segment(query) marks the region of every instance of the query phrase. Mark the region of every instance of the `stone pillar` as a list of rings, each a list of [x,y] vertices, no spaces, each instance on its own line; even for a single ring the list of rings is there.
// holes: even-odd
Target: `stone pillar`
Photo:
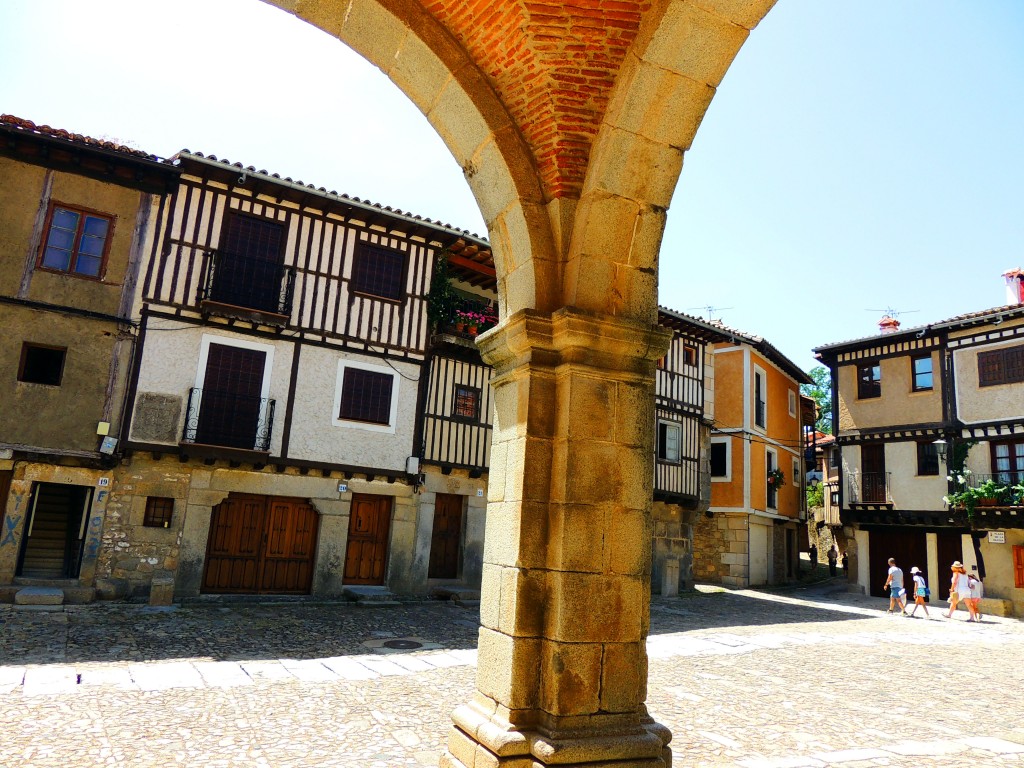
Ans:
[[[476,696],[453,713],[454,727],[441,766],[452,768],[568,766],[669,766],[669,731],[649,718],[645,708],[651,557],[652,444],[654,363],[667,349],[671,333],[652,325],[564,308],[549,316],[531,309],[517,313],[478,341],[484,358],[494,367],[495,416],[483,574]]]

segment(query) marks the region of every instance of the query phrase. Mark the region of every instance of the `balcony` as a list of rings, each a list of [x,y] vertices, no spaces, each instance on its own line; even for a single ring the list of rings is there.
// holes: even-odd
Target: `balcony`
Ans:
[[[289,318],[292,305],[296,272],[294,267],[222,251],[210,251],[205,254],[204,278],[198,292],[200,307],[205,311],[275,325],[285,325]]]
[[[849,478],[848,492],[850,504],[873,505],[892,505],[893,501],[890,492],[890,472],[876,472],[872,473],[860,473]]]
[[[229,392],[209,390],[194,387],[190,390],[182,443],[227,448],[263,453],[269,452],[276,401],[272,399],[247,396]]]

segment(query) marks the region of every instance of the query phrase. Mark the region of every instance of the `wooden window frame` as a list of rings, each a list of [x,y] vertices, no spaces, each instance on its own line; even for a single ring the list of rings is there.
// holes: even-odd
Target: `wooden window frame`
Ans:
[[[482,390],[478,387],[474,387],[457,383],[454,388],[454,394],[452,408],[452,417],[459,420],[470,421],[476,422],[480,420],[480,413],[482,394]],[[472,413],[466,413],[461,410],[460,406],[464,401],[460,398],[464,395],[471,397]]]
[[[35,267],[41,271],[57,274],[66,275],[80,279],[102,282],[105,278],[110,250],[116,222],[116,216],[102,211],[51,200],[48,207]],[[44,264],[45,255],[50,238],[54,213],[59,208],[81,215],[72,246],[68,269],[58,269]],[[98,272],[96,276],[75,272],[86,216],[103,219],[108,222]]]
[[[918,477],[934,476],[938,476],[940,472],[939,460],[937,448],[933,442],[923,441],[916,443],[916,454],[917,468],[916,473]]]
[[[62,386],[63,374],[65,370],[67,358],[67,347],[61,347],[30,342],[23,342],[20,357],[17,378],[18,382],[43,386],[47,386],[58,387]],[[24,377],[28,355],[30,349],[40,349],[61,352],[62,356],[60,367],[56,383],[26,380]]]
[[[170,497],[147,497],[142,526],[166,529],[171,527],[173,519],[175,498]]]
[[[395,380],[393,375],[387,372],[371,370],[354,366],[346,366],[342,374],[341,395],[337,413],[337,420],[344,422],[351,422],[384,426],[392,426],[392,414],[395,392]],[[346,412],[347,407],[354,408],[351,399],[354,395],[352,387],[358,386],[356,380],[361,376],[369,380],[375,378],[382,382],[387,381],[388,394],[386,403],[380,402],[375,404],[371,407],[357,413],[358,408]],[[382,420],[380,416],[386,410],[386,416]],[[346,402],[346,392],[350,394]]]
[[[712,438],[709,447],[709,465],[708,463],[709,474],[712,482],[727,482],[731,480],[731,438],[727,437],[720,438]],[[723,446],[724,452],[723,460],[724,462],[724,473],[718,475],[714,474],[714,470],[713,453],[716,446]]]
[[[1024,482],[1024,461],[1023,459],[1018,467],[1016,446],[1024,444],[1024,436],[1017,439],[995,440],[989,442],[990,460],[990,470],[992,475],[995,476],[1007,473],[1011,474],[1014,483],[1019,482]],[[997,447],[1004,445],[1008,447],[1008,458],[1011,466],[1006,470],[1001,470],[997,469]]]
[[[911,376],[912,392],[932,391],[934,388],[934,367],[932,353],[922,354],[911,356]],[[926,360],[929,362],[929,369],[927,374],[931,383],[926,386],[919,386],[918,382],[918,378],[921,374],[917,369],[917,363]]]
[[[409,260],[407,252],[397,249],[365,241],[359,241],[355,247],[350,284],[353,293],[372,297],[379,300],[396,303],[401,303],[405,300],[408,268]],[[373,279],[378,277],[379,273],[375,271],[376,266],[369,261],[371,257],[370,251],[379,251],[401,259],[401,264],[397,278],[396,290],[393,294],[380,292],[372,283]]]
[[[696,346],[688,344],[683,344],[683,361],[684,365],[692,367],[697,367],[698,351]]]
[[[873,399],[881,396],[881,369],[879,360],[877,360],[857,364],[856,368],[857,380],[857,391],[858,399]],[[869,380],[864,374],[870,370],[871,374]],[[877,377],[873,374],[877,371]]]
[[[682,464],[683,452],[683,444],[682,440],[683,436],[682,424],[666,419],[658,419],[656,439],[657,440],[656,451],[657,460],[662,463],[677,465]],[[667,455],[668,441],[666,437],[663,447],[662,432],[662,427],[666,427],[666,434],[669,429],[674,429],[677,435],[676,445],[677,455],[673,458]]]
[[[978,387],[994,386],[1024,382],[1024,345],[1016,345],[999,349],[981,352],[977,354],[978,376]]]
[[[1012,552],[1012,558],[1014,569],[1014,576],[1015,588],[1019,589],[1024,588],[1024,545],[1013,545]]]

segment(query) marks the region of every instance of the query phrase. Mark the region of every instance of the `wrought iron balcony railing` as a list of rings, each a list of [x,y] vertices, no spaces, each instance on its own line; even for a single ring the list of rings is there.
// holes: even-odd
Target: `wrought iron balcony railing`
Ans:
[[[293,267],[222,251],[209,251],[206,255],[205,278],[199,289],[199,302],[208,301],[285,316],[291,313],[296,271]]]
[[[890,472],[874,473],[860,473],[849,478],[848,490],[850,503],[873,504],[892,504],[892,499],[890,493]]]
[[[242,395],[231,392],[218,391],[192,387],[190,391],[182,442],[265,452],[270,448],[276,400]]]
[[[990,480],[1000,487],[1008,487],[1024,483],[1024,470],[1008,470],[989,474],[982,474],[972,473],[966,477],[969,479],[967,484],[971,487],[980,487]]]

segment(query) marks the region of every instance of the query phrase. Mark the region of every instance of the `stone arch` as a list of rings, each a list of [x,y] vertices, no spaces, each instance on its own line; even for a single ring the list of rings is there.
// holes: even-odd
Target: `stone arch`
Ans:
[[[772,6],[775,0],[662,0],[640,10],[640,27],[615,78],[603,119],[591,148],[579,196],[546,178],[521,129],[487,75],[446,26],[418,0],[266,0],[345,42],[384,72],[421,110],[461,166],[487,225],[496,261],[501,309],[507,315],[526,308],[550,313],[565,305],[651,323],[655,317],[657,298],[657,259],[668,206],[682,166],[682,158],[728,66],[751,30]]]
[[[489,229],[499,280],[501,310],[558,307],[555,247],[545,198],[534,160],[518,128],[489,82],[450,33],[417,2],[407,0],[267,0],[341,40],[383,71],[415,104],[438,133],[460,165]]]
[[[653,323],[656,317],[658,256],[669,204],[682,169],[684,152],[688,149],[722,79],[749,33],[774,4],[774,0],[745,3],[709,0],[670,0],[646,17],[644,27],[623,63],[591,155],[590,165],[578,208],[565,277],[567,305]]]

